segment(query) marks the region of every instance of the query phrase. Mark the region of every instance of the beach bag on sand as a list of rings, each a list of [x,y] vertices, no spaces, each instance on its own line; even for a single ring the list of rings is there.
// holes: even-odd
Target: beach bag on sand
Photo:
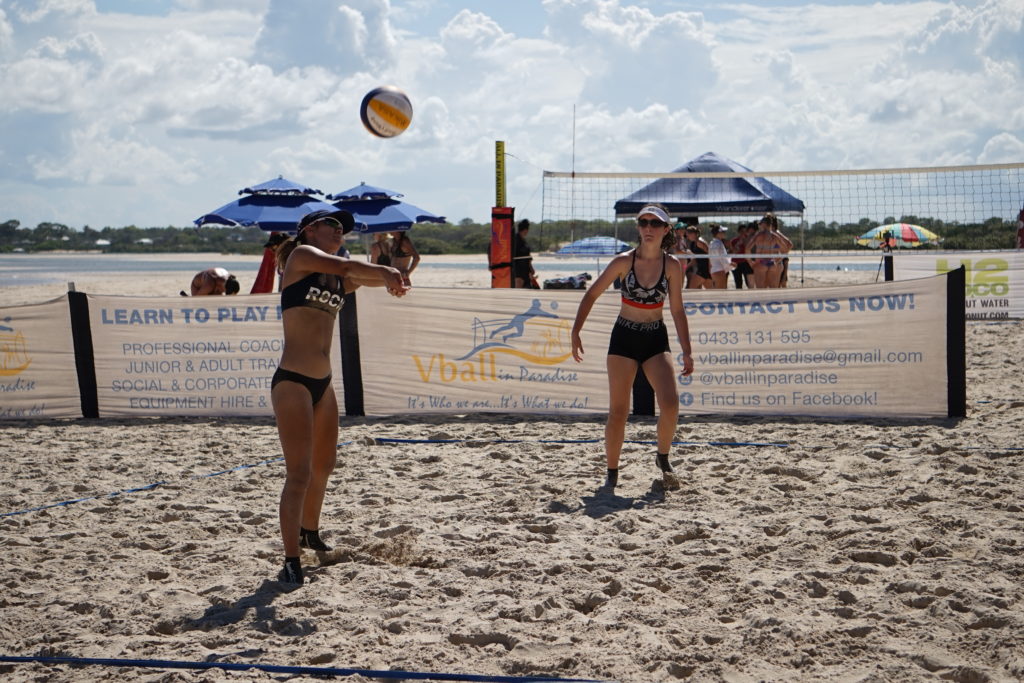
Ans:
[[[544,289],[586,289],[587,283],[593,277],[588,273],[582,273],[578,275],[548,279],[544,281]]]

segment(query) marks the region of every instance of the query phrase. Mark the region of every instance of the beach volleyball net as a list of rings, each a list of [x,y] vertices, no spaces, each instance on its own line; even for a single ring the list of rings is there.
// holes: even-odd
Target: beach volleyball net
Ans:
[[[674,217],[699,216],[701,221],[732,225],[753,219],[772,209],[785,227],[829,233],[845,226],[878,225],[905,222],[940,231],[955,226],[1010,227],[1024,204],[1024,162],[968,166],[818,171],[630,173],[543,171],[542,217],[545,225],[567,223],[574,240],[623,228],[618,223],[635,216],[639,204],[656,201],[668,205]],[[1003,235],[993,235],[989,246],[983,233],[973,248],[1010,248]],[[845,233],[833,248],[851,249],[853,245]]]

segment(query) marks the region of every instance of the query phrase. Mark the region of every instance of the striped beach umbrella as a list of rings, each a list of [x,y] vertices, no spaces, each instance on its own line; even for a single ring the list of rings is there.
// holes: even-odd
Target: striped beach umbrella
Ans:
[[[942,238],[930,231],[920,226],[904,223],[894,223],[876,227],[860,236],[856,239],[856,243],[866,247],[876,248],[883,245],[887,236],[895,240],[892,246],[897,247],[916,247],[923,244],[940,242]]]

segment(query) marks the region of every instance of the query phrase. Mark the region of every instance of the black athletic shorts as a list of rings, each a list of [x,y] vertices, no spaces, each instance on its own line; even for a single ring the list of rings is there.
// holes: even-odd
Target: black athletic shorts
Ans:
[[[662,320],[644,323],[627,320],[619,316],[616,321],[612,331],[609,344],[608,355],[615,355],[631,358],[641,364],[652,357],[662,353],[670,351],[667,328]]]

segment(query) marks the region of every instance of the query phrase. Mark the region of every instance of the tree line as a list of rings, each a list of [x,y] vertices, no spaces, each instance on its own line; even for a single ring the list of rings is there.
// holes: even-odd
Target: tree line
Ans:
[[[95,251],[114,253],[220,253],[261,254],[268,233],[256,227],[139,227],[135,226],[74,229],[58,223],[43,222],[33,228],[23,227],[17,219],[0,223],[0,252]],[[1016,224],[996,216],[981,223],[948,223],[928,217],[904,216],[899,218],[887,217],[880,221],[864,218],[855,223],[819,222],[801,227],[794,219],[780,221],[783,230],[793,241],[796,249],[811,251],[867,250],[855,244],[857,237],[880,225],[903,222],[926,228],[943,238],[939,248],[955,250],[1006,249],[1015,247]],[[411,229],[410,235],[421,254],[485,254],[490,247],[491,226],[466,218],[454,224],[418,224]],[[572,240],[601,235],[616,236],[626,242],[636,241],[632,220],[594,221],[543,221],[532,224],[528,240],[534,253],[552,252]],[[358,235],[345,243],[352,253],[367,253],[370,236]],[[722,221],[732,235],[736,234],[737,221]],[[713,219],[702,219],[706,232]]]

